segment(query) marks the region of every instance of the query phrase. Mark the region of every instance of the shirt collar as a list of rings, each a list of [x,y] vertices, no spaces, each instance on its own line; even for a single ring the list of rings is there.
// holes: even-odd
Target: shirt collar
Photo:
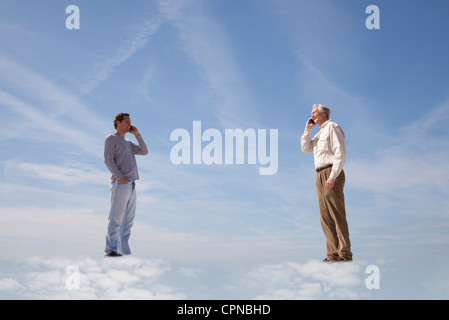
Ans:
[[[325,126],[330,122],[332,122],[332,119],[330,119],[326,121],[320,126],[321,127],[318,129],[322,130],[320,129],[324,129]]]

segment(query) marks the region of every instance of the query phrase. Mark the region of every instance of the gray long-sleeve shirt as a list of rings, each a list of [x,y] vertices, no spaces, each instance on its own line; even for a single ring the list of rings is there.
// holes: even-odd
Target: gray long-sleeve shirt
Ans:
[[[144,155],[148,154],[148,149],[140,133],[136,138],[139,144],[137,145],[115,133],[115,134],[110,135],[105,139],[104,148],[104,159],[105,163],[112,175],[110,181],[119,180],[125,176],[128,180],[138,180],[139,178],[135,155]]]

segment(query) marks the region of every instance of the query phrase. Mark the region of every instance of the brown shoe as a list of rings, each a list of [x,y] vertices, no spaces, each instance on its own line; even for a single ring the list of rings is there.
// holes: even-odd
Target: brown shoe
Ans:
[[[352,262],[352,258],[348,259],[342,258],[343,257],[338,257],[336,261],[343,262]]]

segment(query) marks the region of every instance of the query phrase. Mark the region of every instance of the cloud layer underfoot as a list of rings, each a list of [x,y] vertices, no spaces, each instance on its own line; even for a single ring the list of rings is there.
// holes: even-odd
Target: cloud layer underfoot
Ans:
[[[367,291],[365,283],[365,267],[357,263],[339,263],[329,264],[318,261],[298,262],[288,262],[259,266],[248,270],[232,271],[212,271],[199,268],[173,265],[163,260],[131,257],[113,258],[96,258],[86,257],[76,260],[65,258],[50,258],[2,259],[0,270],[0,298],[5,299],[155,299],[160,300],[199,299],[358,299],[366,297]]]

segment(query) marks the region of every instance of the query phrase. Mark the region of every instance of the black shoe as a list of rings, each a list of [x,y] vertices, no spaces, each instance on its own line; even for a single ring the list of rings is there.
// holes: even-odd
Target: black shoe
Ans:
[[[119,257],[123,255],[117,253],[113,251],[111,251],[111,252],[105,255],[104,257]]]

